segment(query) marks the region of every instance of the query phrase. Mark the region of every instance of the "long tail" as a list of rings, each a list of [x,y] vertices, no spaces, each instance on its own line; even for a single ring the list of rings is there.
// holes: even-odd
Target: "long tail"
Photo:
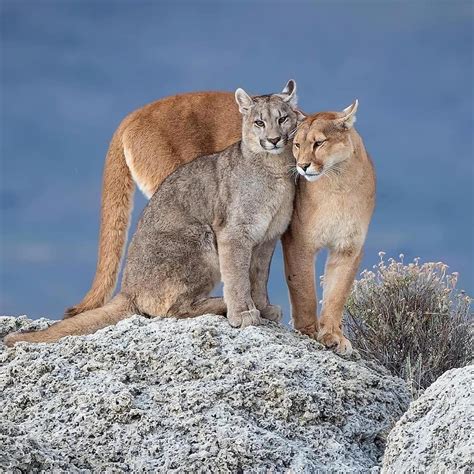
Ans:
[[[12,346],[17,342],[23,341],[30,342],[55,342],[64,337],[70,335],[82,335],[94,333],[98,330],[114,324],[134,313],[134,308],[129,298],[120,293],[108,303],[102,307],[93,310],[87,311],[75,317],[60,321],[45,329],[37,331],[25,332],[17,332],[8,334],[4,339],[4,343],[8,346]]]
[[[91,288],[80,303],[66,310],[64,318],[68,318],[103,305],[109,300],[115,288],[127,237],[133,201],[134,183],[125,159],[120,131],[118,130],[113,137],[108,151],[104,168],[102,194],[100,233],[99,238],[98,261],[95,276]]]

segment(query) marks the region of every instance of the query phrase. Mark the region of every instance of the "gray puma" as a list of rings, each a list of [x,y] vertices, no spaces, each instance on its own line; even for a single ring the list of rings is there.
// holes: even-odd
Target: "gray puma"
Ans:
[[[73,318],[63,320],[42,331],[9,334],[5,339],[7,346],[19,341],[42,342],[53,342],[67,335],[89,334],[136,313],[151,316],[191,317],[207,313],[226,315],[231,326],[242,327],[260,324],[261,317],[276,320],[282,315],[279,307],[270,305],[267,294],[267,283],[270,263],[276,242],[288,226],[293,210],[294,184],[290,171],[295,162],[292,153],[291,138],[302,115],[296,108],[296,83],[290,80],[282,93],[251,98],[243,89],[237,89],[235,95],[242,117],[243,131],[242,140],[219,153],[199,158],[179,168],[165,180],[153,196],[143,213],[129,248],[120,293],[102,307],[87,311]],[[209,294],[222,277],[224,285],[224,298],[212,298]]]

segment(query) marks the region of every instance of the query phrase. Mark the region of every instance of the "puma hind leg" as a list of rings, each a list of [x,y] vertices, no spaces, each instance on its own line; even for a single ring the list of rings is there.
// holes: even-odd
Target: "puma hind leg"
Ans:
[[[227,312],[227,306],[222,297],[204,297],[189,303],[177,305],[169,310],[169,315],[178,318],[190,318],[206,314],[213,314],[225,316]]]
[[[211,297],[207,295],[194,299],[182,294],[177,296],[175,303],[171,305],[163,305],[163,302],[152,296],[147,296],[141,295],[137,300],[139,307],[141,313],[154,317],[172,317],[182,319],[195,317],[206,314],[213,314],[225,316],[227,312],[227,307],[222,297]]]
[[[220,279],[217,253],[215,249],[203,248],[199,243],[195,243],[194,252],[190,250],[185,261],[178,258],[180,247],[175,257],[170,253],[169,260],[162,259],[153,269],[154,275],[151,281],[158,283],[150,285],[150,281],[143,279],[143,272],[138,268],[137,277],[141,279],[138,285],[135,280],[134,286],[137,290],[136,304],[140,312],[155,317],[168,317],[185,318],[208,314],[226,315],[227,308],[223,298],[211,297],[210,294]],[[164,273],[166,278],[161,278]]]

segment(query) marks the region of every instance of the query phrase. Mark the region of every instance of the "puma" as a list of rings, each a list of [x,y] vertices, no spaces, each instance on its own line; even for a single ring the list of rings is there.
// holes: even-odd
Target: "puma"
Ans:
[[[372,162],[364,146],[362,139],[354,128],[358,104],[356,100],[352,105],[340,112],[322,112],[309,117],[299,126],[293,142],[293,152],[297,161],[297,171],[304,179],[298,183],[295,199],[295,208],[290,227],[282,238],[287,283],[289,288],[294,328],[317,339],[340,353],[350,352],[351,344],[342,331],[343,310],[361,259],[363,246],[375,204],[375,174]],[[323,302],[320,322],[317,318],[314,257],[323,248],[329,249],[323,282]]]
[[[261,317],[277,321],[281,316],[280,308],[269,304],[267,290],[269,267],[276,243],[288,226],[292,214],[295,184],[289,169],[294,163],[291,140],[301,115],[296,108],[296,83],[289,81],[284,93],[262,96],[252,98],[239,88],[235,95],[242,118],[242,139],[219,153],[201,157],[179,168],[162,183],[145,208],[129,248],[120,292],[102,307],[90,310],[59,322],[42,331],[9,334],[5,339],[7,346],[19,341],[38,342],[53,342],[67,335],[89,334],[136,313],[151,316],[193,317],[206,313],[225,315],[232,326],[241,327],[260,324]],[[211,292],[221,277],[224,284],[224,298],[210,297]]]

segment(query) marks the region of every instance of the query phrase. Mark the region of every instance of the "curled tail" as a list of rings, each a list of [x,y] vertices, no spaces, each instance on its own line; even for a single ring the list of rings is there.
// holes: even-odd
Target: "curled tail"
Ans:
[[[99,238],[98,261],[95,276],[91,287],[81,302],[65,311],[65,318],[77,315],[86,311],[97,308],[105,304],[110,298],[115,288],[127,238],[133,199],[134,185],[131,173],[126,163],[121,137],[120,128],[113,137],[108,151],[104,168],[102,194],[100,232]]]
[[[60,321],[45,329],[37,331],[9,333],[4,339],[4,343],[8,346],[12,346],[17,342],[23,341],[30,342],[55,342],[64,337],[70,335],[82,335],[94,333],[98,330],[114,324],[134,313],[134,307],[131,301],[126,295],[120,293],[103,307],[84,312],[76,317]]]

